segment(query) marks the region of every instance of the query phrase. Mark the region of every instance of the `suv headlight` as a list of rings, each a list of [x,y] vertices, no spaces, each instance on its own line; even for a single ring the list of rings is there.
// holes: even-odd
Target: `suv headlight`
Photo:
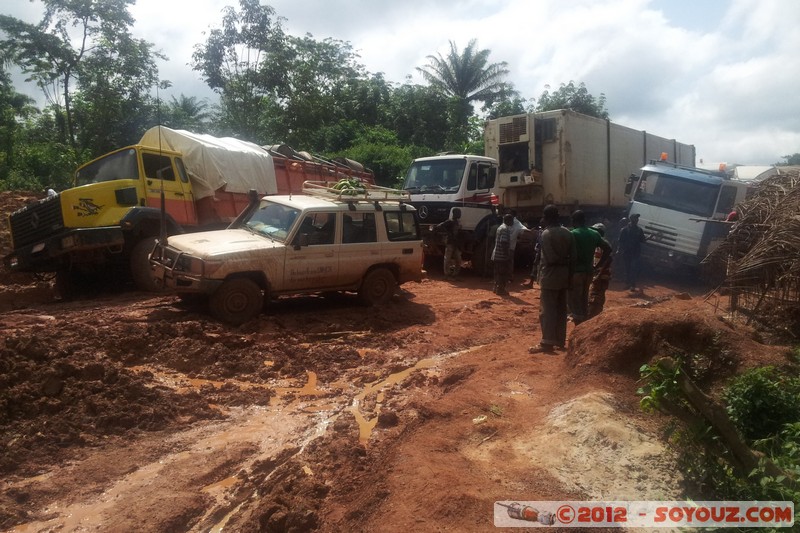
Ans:
[[[208,260],[204,262],[204,270],[203,275],[209,276],[216,272],[219,268],[223,266],[224,262],[220,260]]]

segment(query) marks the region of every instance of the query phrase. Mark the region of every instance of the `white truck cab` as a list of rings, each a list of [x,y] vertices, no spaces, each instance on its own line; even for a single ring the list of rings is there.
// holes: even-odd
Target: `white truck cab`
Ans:
[[[745,200],[750,187],[748,183],[731,179],[726,173],[685,166],[654,160],[642,168],[641,174],[636,181],[630,204],[629,215],[636,214],[640,215],[639,225],[649,238],[642,248],[642,255],[650,264],[696,269],[703,259],[725,239],[730,225],[725,219],[737,204]]]
[[[250,207],[228,229],[169,237],[166,243],[158,243],[150,256],[156,282],[183,297],[208,296],[210,314],[223,321],[238,325],[257,316],[271,296],[336,291],[356,291],[361,299],[368,304],[381,304],[390,300],[399,284],[421,280],[422,247],[415,209],[407,203],[409,196],[401,191],[364,184],[362,189],[335,190],[332,183],[307,182],[303,195],[268,196]]]

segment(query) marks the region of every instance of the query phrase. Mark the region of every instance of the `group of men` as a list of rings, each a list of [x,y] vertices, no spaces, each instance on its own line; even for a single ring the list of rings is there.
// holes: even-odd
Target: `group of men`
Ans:
[[[556,348],[565,348],[568,317],[577,325],[602,311],[611,277],[612,246],[605,238],[605,227],[601,222],[587,228],[584,212],[577,210],[572,215],[572,230],[562,226],[558,209],[555,205],[547,205],[544,210],[536,247],[536,257],[530,283],[537,278],[540,286],[540,319],[542,338],[539,344],[530,348],[530,353],[554,353]],[[522,232],[530,231],[516,217],[510,209],[504,215],[495,235],[491,256],[494,272],[494,294],[507,295],[507,283],[512,280],[516,240]],[[618,238],[617,253],[621,255],[625,266],[625,279],[628,289],[635,290],[640,267],[639,260],[641,244],[647,239],[638,224],[639,214],[632,214],[624,223]],[[454,207],[451,218],[436,227],[447,234],[444,262],[445,278],[454,278],[459,274],[461,263],[460,222],[461,210]]]
[[[542,336],[540,343],[528,349],[532,353],[554,353],[556,348],[565,348],[568,316],[576,325],[602,311],[605,301],[605,292],[610,282],[611,275],[612,245],[604,238],[605,227],[602,223],[596,224],[590,228],[586,227],[585,214],[579,210],[572,213],[572,230],[561,225],[558,208],[552,204],[544,208],[544,229],[540,235],[539,281],[540,285],[540,321]],[[627,285],[630,290],[635,290],[639,271],[639,257],[642,243],[647,239],[638,224],[639,214],[633,214],[622,229],[618,239],[617,252],[623,257]]]

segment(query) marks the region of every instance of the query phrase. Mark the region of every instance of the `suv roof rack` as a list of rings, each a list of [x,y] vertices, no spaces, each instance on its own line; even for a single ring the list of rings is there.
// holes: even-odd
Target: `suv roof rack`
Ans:
[[[342,186],[343,179],[339,181],[304,181],[303,186],[303,193],[309,195],[346,202],[366,202],[389,201],[399,202],[410,201],[410,195],[407,191],[378,186],[362,181],[357,187],[346,183]],[[334,188],[338,185],[342,188]]]

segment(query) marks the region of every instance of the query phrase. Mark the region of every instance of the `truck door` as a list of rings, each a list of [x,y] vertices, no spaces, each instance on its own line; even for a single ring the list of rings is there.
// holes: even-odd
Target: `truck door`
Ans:
[[[491,213],[492,206],[492,196],[491,189],[494,188],[497,174],[496,167],[486,162],[472,162],[469,170],[464,201],[461,207],[462,213],[461,224],[466,229],[473,229],[487,215]]]
[[[166,212],[180,225],[189,225],[196,223],[196,216],[194,216],[193,201],[191,193],[187,197],[182,180],[177,178],[175,169],[169,156],[156,153],[142,151],[142,162],[145,184],[146,206],[161,209],[161,193],[163,188]]]
[[[339,245],[336,240],[338,221],[336,212],[313,212],[305,215],[287,250],[284,280],[284,285],[278,290],[299,291],[307,290],[311,291],[334,287],[337,285],[339,269]]]

